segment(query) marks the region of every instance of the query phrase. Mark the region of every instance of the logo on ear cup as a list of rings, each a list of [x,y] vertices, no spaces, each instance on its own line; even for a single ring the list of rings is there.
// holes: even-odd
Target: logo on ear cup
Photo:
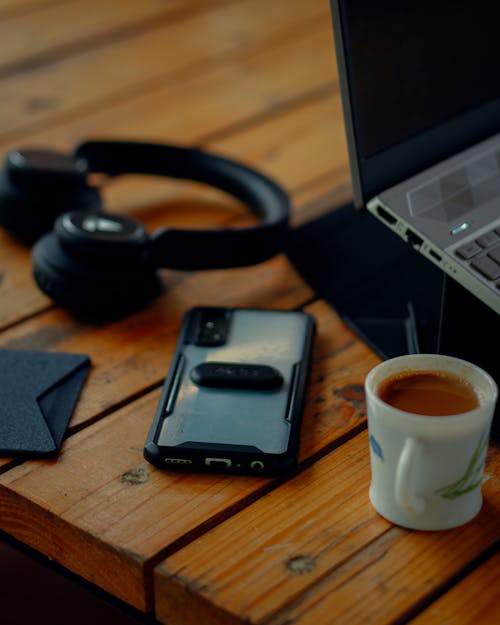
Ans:
[[[122,233],[124,228],[122,224],[108,218],[101,217],[97,217],[93,215],[85,218],[81,223],[81,228],[87,232],[91,233],[94,232],[99,232]]]
[[[135,260],[139,256],[147,251],[147,245],[149,238],[142,224],[125,216],[99,212],[69,212],[59,217],[55,222],[54,231],[65,247],[87,251],[89,255],[96,254],[108,256],[112,260],[118,253],[122,259],[127,257],[131,260]]]

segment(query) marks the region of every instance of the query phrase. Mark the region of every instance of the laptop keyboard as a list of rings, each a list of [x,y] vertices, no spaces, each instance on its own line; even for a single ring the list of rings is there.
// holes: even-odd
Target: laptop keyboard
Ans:
[[[455,250],[456,255],[463,260],[472,268],[488,280],[493,282],[498,289],[500,289],[500,227],[497,227],[473,240],[466,243]]]

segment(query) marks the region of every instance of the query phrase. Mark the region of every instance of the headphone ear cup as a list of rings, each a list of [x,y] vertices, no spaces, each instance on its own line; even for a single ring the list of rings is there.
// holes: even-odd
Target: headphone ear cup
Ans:
[[[82,185],[62,187],[54,186],[21,185],[10,179],[8,174],[5,170],[0,173],[0,223],[11,235],[24,242],[32,243],[45,233],[52,229],[55,219],[62,213],[68,210],[86,211],[102,209],[102,203],[98,189],[86,185]]]
[[[87,179],[89,172],[86,161],[74,155],[44,149],[18,149],[10,152],[6,155],[0,175],[0,224],[14,236],[26,242],[32,242],[51,229],[57,216],[69,210],[85,211],[102,209],[99,191],[88,184]]]
[[[161,292],[161,281],[155,269],[150,264],[130,263],[123,259],[118,263],[100,258],[85,258],[81,250],[75,251],[62,244],[55,233],[48,233],[36,242],[32,250],[33,268],[33,276],[39,288],[58,305],[70,309],[75,316],[91,320],[111,320],[130,313],[144,306]]]

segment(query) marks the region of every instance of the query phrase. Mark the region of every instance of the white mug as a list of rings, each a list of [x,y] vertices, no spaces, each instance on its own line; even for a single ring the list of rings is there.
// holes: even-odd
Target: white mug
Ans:
[[[468,522],[478,513],[482,505],[481,488],[489,436],[498,390],[493,378],[478,367],[463,360],[442,355],[418,354],[390,359],[379,364],[368,375],[365,382],[372,476],[369,494],[372,505],[383,516],[394,523],[404,527],[423,530],[436,530],[452,528]],[[471,383],[478,398],[479,406],[465,413],[441,417],[424,416],[398,409],[381,400],[376,391],[382,382],[403,371],[448,371]]]

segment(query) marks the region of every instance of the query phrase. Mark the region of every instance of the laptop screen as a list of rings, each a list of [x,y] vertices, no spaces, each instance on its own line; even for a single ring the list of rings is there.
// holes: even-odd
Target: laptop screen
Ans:
[[[498,77],[498,7],[492,0],[457,1],[443,0],[423,0],[402,2],[397,0],[331,0],[335,39],[351,161],[356,206],[361,207],[373,196],[390,186],[500,130],[500,81]]]

